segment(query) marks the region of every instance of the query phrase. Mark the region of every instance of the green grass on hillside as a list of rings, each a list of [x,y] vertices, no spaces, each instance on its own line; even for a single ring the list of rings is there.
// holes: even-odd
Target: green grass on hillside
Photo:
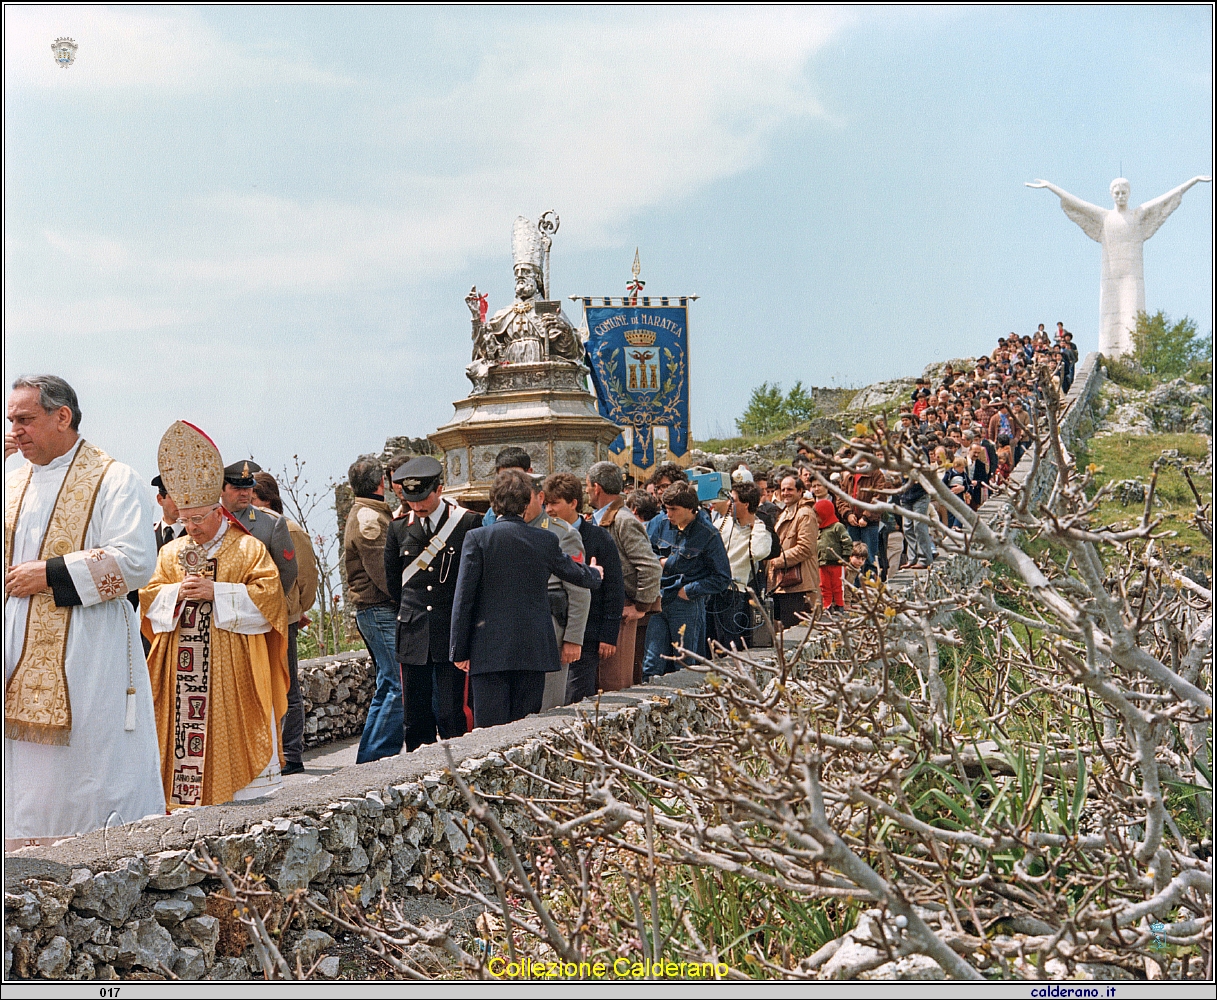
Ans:
[[[765,435],[757,436],[740,436],[725,438],[716,438],[694,441],[692,446],[707,452],[723,454],[739,453],[751,449],[762,447],[780,441],[793,434],[804,436],[810,434],[811,422],[805,421],[794,426]],[[830,413],[822,414],[815,419],[830,419],[849,409],[849,401],[862,390],[845,390],[852,395],[844,396],[840,408]]]
[[[1195,466],[1203,462],[1206,454],[1205,435],[1185,433],[1138,435],[1124,433],[1089,439],[1083,444],[1087,452],[1078,455],[1079,467],[1092,463],[1101,468],[1095,475],[1096,484],[1138,478],[1149,484],[1153,463],[1165,450],[1174,449]],[[1193,525],[1195,500],[1182,473],[1172,465],[1162,465],[1155,493],[1165,505],[1155,505],[1153,515],[1163,519],[1158,531],[1175,531],[1178,535],[1161,541],[1170,554],[1189,562],[1198,554],[1211,561],[1212,552],[1208,542]],[[1096,523],[1107,525],[1122,522],[1130,525],[1139,519],[1142,509],[1137,505],[1123,506],[1114,498],[1107,498],[1099,508]],[[1207,504],[1212,501],[1212,486],[1210,477],[1193,473],[1192,479]]]

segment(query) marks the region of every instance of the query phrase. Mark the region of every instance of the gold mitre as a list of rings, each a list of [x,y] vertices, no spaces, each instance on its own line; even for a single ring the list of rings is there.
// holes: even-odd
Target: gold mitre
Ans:
[[[161,439],[158,450],[158,465],[161,478],[168,493],[179,508],[185,509],[215,504],[220,501],[223,484],[224,469],[219,450],[209,437],[197,427],[187,422],[179,420],[170,426]]]

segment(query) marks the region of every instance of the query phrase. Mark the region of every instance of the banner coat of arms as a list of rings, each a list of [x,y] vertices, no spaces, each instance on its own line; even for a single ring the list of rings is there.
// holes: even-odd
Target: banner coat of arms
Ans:
[[[600,306],[592,306],[592,298],[583,298],[588,334],[587,357],[601,415],[631,432],[632,446],[628,455],[625,435],[619,436],[609,449],[622,463],[633,465],[638,473],[645,474],[657,463],[654,428],[667,428],[668,459],[681,464],[689,443],[688,364],[688,299],[632,298],[614,306],[609,298]]]

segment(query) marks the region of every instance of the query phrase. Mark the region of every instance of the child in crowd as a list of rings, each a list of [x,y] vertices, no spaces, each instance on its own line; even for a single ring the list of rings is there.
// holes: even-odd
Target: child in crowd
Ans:
[[[630,510],[639,521],[646,523],[659,514],[659,505],[653,496],[644,490],[636,489],[626,496],[624,503],[626,508]]]
[[[852,547],[850,535],[837,516],[835,506],[831,499],[824,498],[816,501],[814,506],[819,528],[817,539],[817,553],[820,570],[820,581],[824,607],[845,608],[845,603],[842,582],[844,564]],[[859,543],[866,554],[866,543]]]
[[[848,607],[850,589],[860,587],[867,574],[866,565],[868,558],[868,550],[865,542],[854,542],[849,551],[848,563],[844,568],[844,591]]]
[[[995,478],[998,484],[1003,483],[1007,480],[1013,469],[1013,455],[1010,436],[1004,433],[998,435],[996,439],[997,447],[996,452],[998,463]]]

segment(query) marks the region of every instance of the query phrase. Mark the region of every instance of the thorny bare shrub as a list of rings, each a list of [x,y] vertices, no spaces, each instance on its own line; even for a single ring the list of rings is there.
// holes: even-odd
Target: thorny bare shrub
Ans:
[[[508,950],[575,961],[633,947],[645,956],[715,962],[719,953],[697,933],[675,896],[664,906],[662,869],[680,866],[726,874],[804,900],[857,902],[872,907],[871,957],[833,973],[843,978],[912,953],[930,957],[953,979],[1090,975],[1095,965],[1118,966],[1138,976],[1212,977],[1212,591],[1170,565],[1159,552],[1150,488],[1139,523],[1114,529],[1097,524],[1093,514],[1110,486],[1096,486],[1093,468],[1079,470],[1061,439],[1059,392],[1045,371],[1032,417],[1032,474],[1007,488],[1005,515],[992,525],[958,499],[906,438],[880,421],[835,467],[876,466],[919,482],[961,525],[901,510],[904,519],[927,521],[942,552],[977,561],[971,584],[942,571],[904,592],[865,586],[848,621],[816,622],[800,647],[771,659],[730,650],[703,666],[710,725],[654,748],[610,736],[591,719],[554,738],[552,752],[577,765],[572,778],[550,779],[546,798],[484,795],[462,784],[474,830],[470,856],[482,878],[443,886],[486,907],[488,928]],[[754,972],[794,978],[815,976],[834,948],[774,959],[754,948]],[[503,804],[527,812],[534,828],[530,837],[503,828],[496,809]],[[1030,487],[1045,461],[1054,468],[1051,484],[1035,498]],[[1197,492],[1196,526],[1211,540],[1211,517]],[[605,939],[633,927],[633,942]],[[889,502],[875,502],[867,509],[896,512]]]
[[[303,980],[315,977],[324,955],[319,956],[305,969],[298,950],[292,963],[284,956],[287,931],[296,924],[300,930],[308,926],[307,914],[314,914],[325,924],[362,940],[366,957],[387,967],[391,978],[430,980],[438,974],[465,973],[485,978],[485,955],[473,955],[461,948],[451,922],[430,921],[421,927],[404,918],[400,905],[387,898],[383,891],[376,905],[365,908],[358,903],[358,891],[334,887],[325,905],[303,888],[283,897],[267,887],[264,876],[252,872],[252,858],[248,858],[245,873],[237,873],[211,859],[200,842],[194,846],[200,857],[189,866],[220,883],[221,889],[209,899],[209,912],[233,925],[228,936],[237,938],[238,954],[250,943],[266,980]]]
[[[1212,592],[1160,555],[1151,486],[1138,524],[1104,528],[1094,515],[1108,489],[1075,464],[1059,435],[1060,393],[1045,373],[1032,417],[1032,474],[1007,488],[1004,516],[989,524],[944,487],[935,468],[882,420],[835,467],[874,465],[921,483],[961,526],[901,510],[906,522],[922,517],[954,564],[983,572],[936,571],[908,590],[862,587],[847,619],[816,620],[799,646],[766,653],[726,651],[701,664],[703,724],[656,744],[586,718],[548,737],[545,768],[506,763],[543,794],[490,793],[468,785],[450,758],[451,771],[467,803],[465,876],[433,876],[438,888],[482,908],[474,942],[443,925],[415,926],[387,898],[367,913],[345,897],[303,903],[363,940],[394,974],[409,978],[494,975],[493,958],[584,964],[621,955],[694,966],[714,977],[850,978],[907,955],[927,955],[951,978],[1037,978],[1103,974],[1095,966],[1118,967],[1138,977],[1212,978]],[[869,908],[868,935],[853,952],[781,937],[790,924],[849,907]],[[766,923],[750,922],[736,935],[694,913],[704,886],[759,889]],[[268,976],[293,976],[252,906],[244,913]],[[1211,541],[1212,517],[1197,490],[1196,525]],[[1030,489],[1045,461],[1055,470],[1045,491]]]

